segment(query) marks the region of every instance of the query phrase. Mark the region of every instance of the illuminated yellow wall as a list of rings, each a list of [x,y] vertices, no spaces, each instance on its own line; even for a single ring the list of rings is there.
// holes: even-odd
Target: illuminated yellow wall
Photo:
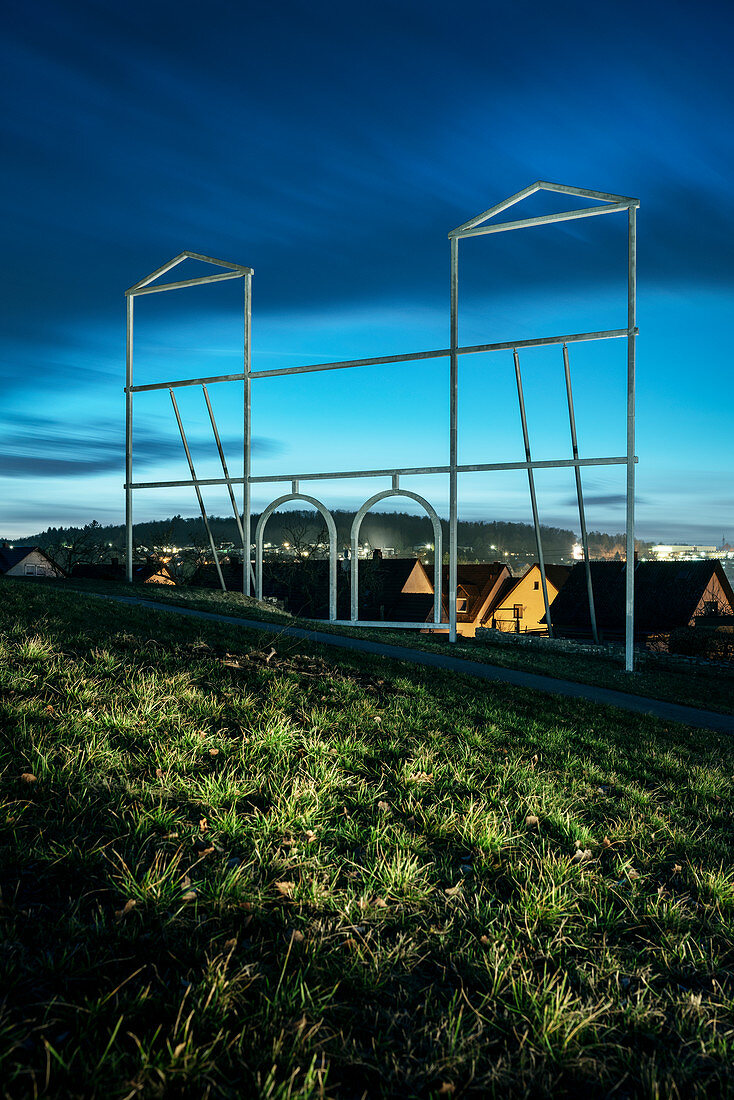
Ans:
[[[545,612],[540,570],[537,564],[531,568],[504,599],[501,606],[495,609],[485,624],[507,632],[516,632],[517,626],[513,611],[514,605],[519,604],[523,606],[523,614],[519,622],[519,633],[547,630],[545,624],[540,622]],[[558,588],[546,577],[549,604],[553,602],[558,593]]]

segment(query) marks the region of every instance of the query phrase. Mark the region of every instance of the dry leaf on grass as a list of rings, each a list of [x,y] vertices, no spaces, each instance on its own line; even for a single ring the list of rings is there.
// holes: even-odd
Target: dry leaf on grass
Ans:
[[[456,897],[461,892],[463,884],[459,882],[456,886],[445,888],[444,892],[447,897]]]
[[[304,942],[305,938],[304,933],[297,929],[291,931],[290,938],[292,942],[297,944]]]
[[[526,816],[525,822],[527,826],[532,827],[537,827],[539,824],[539,818],[535,815],[530,815]]]
[[[218,755],[220,750],[218,748],[214,747],[215,748],[211,748],[208,750],[210,756],[215,757]]]
[[[33,773],[29,772],[25,772],[21,774],[20,778],[23,783],[30,784],[37,782],[37,777]]]
[[[379,716],[375,716],[373,720],[375,724],[381,724],[383,719]]]
[[[197,892],[195,889],[187,890],[187,891],[181,895],[181,900],[184,902],[189,902],[197,900]]]
[[[115,911],[115,918],[119,920],[120,919],[125,916],[136,906],[137,902],[136,900],[131,898],[127,900],[127,901],[122,909]]]
[[[610,848],[612,847],[612,843],[608,837],[609,836],[605,836],[603,839],[602,843],[602,847],[606,849]]]
[[[158,767],[155,772],[156,778],[162,778],[164,774],[162,768]]]
[[[489,937],[485,934],[480,937],[480,943],[484,946],[488,946],[491,942]]]
[[[279,894],[285,897],[291,897],[295,887],[295,882],[291,881],[284,880],[275,882],[275,888]]]
[[[308,842],[313,842],[317,839],[316,834],[312,829],[306,829],[305,832],[305,836]]]
[[[453,1095],[455,1091],[455,1085],[451,1082],[445,1082],[442,1083],[438,1091],[438,1096],[446,1096]]]
[[[345,950],[356,950],[357,946],[358,946],[357,941],[354,937],[349,937],[344,940],[342,945]]]
[[[389,804],[385,801],[378,801],[378,810],[382,813],[387,813],[390,808]]]
[[[209,827],[207,817],[202,817],[199,821],[199,828],[202,833],[208,831]]]
[[[679,873],[683,870],[681,865],[676,863],[673,867],[672,870],[674,874]]]
[[[374,901],[374,906],[377,908],[386,908],[388,907],[387,903],[383,897],[377,897]]]

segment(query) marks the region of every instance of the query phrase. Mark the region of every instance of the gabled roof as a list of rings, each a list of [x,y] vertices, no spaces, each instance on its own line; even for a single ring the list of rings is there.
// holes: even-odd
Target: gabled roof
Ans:
[[[457,622],[475,622],[486,614],[488,605],[492,603],[501,587],[508,572],[506,565],[501,562],[459,564],[457,568],[457,588],[463,588],[467,595],[467,611],[457,613]],[[448,588],[449,566],[442,566],[442,589],[443,621],[448,621]]]
[[[125,292],[126,296],[135,296],[193,285],[236,278],[253,273],[253,269],[186,250],[181,253],[139,281]],[[154,282],[159,278],[183,262],[187,259],[204,262],[227,270],[222,274],[202,276],[195,278],[169,283],[162,284]]]
[[[38,553],[55,568],[61,570],[43,550],[36,546],[27,546],[16,546],[12,548],[8,546],[0,547],[0,573],[5,573],[20,563],[33,552]]]
[[[734,592],[718,560],[703,560],[684,562],[668,561],[635,563],[635,633],[665,632],[689,624],[710,582],[716,576],[734,612]],[[626,562],[598,561],[590,564],[596,617],[599,628],[608,633],[623,634],[625,623],[625,590]],[[552,605],[551,617],[553,628],[590,631],[590,619],[584,562],[572,567],[568,580]]]
[[[450,232],[449,237],[457,237],[520,227],[524,225],[540,224],[551,221],[569,220],[639,206],[639,199],[544,181],[536,181],[469,220]],[[518,222],[503,222],[491,227],[485,225],[499,214],[521,202],[538,191],[555,192],[568,195],[595,200],[598,206],[590,207],[533,218],[528,218]]]
[[[566,582],[571,572],[572,567],[563,565],[545,563],[544,567],[547,580],[559,591]],[[523,575],[514,581],[513,587],[515,587],[525,580],[533,570],[539,570],[539,563],[532,563]]]

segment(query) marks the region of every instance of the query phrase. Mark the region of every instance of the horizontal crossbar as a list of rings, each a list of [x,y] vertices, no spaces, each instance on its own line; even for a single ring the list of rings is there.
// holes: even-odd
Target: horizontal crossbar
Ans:
[[[449,474],[452,467],[445,465],[408,468],[355,471],[333,471],[325,472],[252,476],[248,479],[250,484],[318,480],[333,480],[355,478],[408,476],[431,474]],[[627,464],[626,456],[587,459],[577,458],[554,460],[535,460],[528,462],[495,463],[460,465],[456,467],[457,473],[564,468]],[[232,478],[194,479],[141,483],[132,483],[125,488],[138,489],[237,484],[244,484],[245,477],[230,477]]]
[[[437,350],[368,358],[250,372],[249,378],[253,379],[365,366],[384,365],[450,357],[451,348]],[[570,343],[622,338],[638,335],[638,328],[605,330],[515,341],[465,346],[457,348],[457,355],[473,354],[522,348],[533,348]],[[129,392],[139,392],[232,381],[244,381],[248,376],[243,373],[232,374],[149,384],[130,387]]]

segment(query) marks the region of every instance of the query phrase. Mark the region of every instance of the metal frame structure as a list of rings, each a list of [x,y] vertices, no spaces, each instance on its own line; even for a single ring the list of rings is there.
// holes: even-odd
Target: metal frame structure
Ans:
[[[243,546],[243,591],[249,595],[252,576],[250,564],[251,486],[257,483],[291,482],[291,492],[277,498],[264,510],[257,524],[255,594],[262,598],[262,550],[265,524],[276,508],[291,501],[304,500],[323,514],[330,534],[329,604],[331,621],[338,624],[448,631],[451,642],[457,638],[458,474],[471,472],[521,470],[527,471],[548,632],[553,635],[534,476],[536,469],[574,469],[593,636],[598,641],[580,469],[587,466],[624,465],[626,469],[626,554],[625,669],[633,672],[635,429],[636,312],[636,218],[638,199],[538,181],[464,223],[450,233],[450,347],[438,350],[256,371],[251,370],[251,269],[185,251],[128,290],[126,410],[126,497],[127,579],[132,580],[132,493],[135,489],[188,486],[195,489],[222,587],[224,583],[201,493],[201,485],[227,485]],[[277,376],[426,360],[449,359],[449,465],[251,476],[251,380]],[[627,328],[468,346],[459,346],[459,243],[462,239],[627,211],[628,229]],[[135,296],[240,277],[244,279],[244,367],[242,373],[133,386],[133,301]],[[434,528],[434,615],[432,623],[367,622],[359,619],[358,540],[362,519],[377,501],[398,495],[413,499],[427,511]],[[525,452],[525,462],[467,464],[458,463],[458,384],[460,355],[512,350]],[[568,344],[609,339],[627,340],[627,443],[625,456],[579,457],[570,372]],[[561,346],[569,416],[572,458],[532,460],[518,349]],[[191,475],[191,480],[135,483],[132,479],[132,402],[134,392],[169,389]],[[300,481],[390,477],[391,487],[370,497],[357,512],[351,531],[351,603],[349,620],[338,620],[336,602],[336,530],[332,515],[321,501],[300,492]],[[224,474],[222,478],[197,479],[173,390],[190,385],[202,386]],[[230,477],[206,386],[235,380],[244,382],[244,477]],[[400,477],[446,473],[449,478],[449,624],[441,623],[442,538],[440,518],[427,500],[400,487]],[[594,200],[598,205],[514,221],[494,222],[493,218],[540,190]],[[154,281],[187,258],[202,260],[227,269],[226,273],[159,285]],[[233,486],[243,484],[243,519],[239,520]]]

